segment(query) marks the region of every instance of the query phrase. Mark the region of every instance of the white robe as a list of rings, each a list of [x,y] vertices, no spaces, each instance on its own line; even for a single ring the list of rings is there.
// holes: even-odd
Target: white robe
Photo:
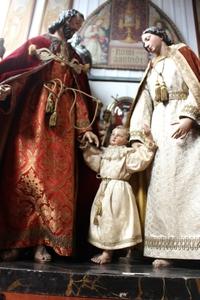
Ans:
[[[99,176],[102,180],[91,209],[89,236],[89,242],[93,245],[101,249],[120,249],[132,246],[142,242],[141,229],[139,217],[136,203],[132,188],[128,181],[133,173],[139,171],[144,170],[150,163],[154,155],[155,145],[147,146],[141,145],[138,149],[134,148],[129,148],[125,146],[110,146],[101,150],[90,148],[84,152],[84,157],[86,162],[94,171],[99,172]]]
[[[190,75],[178,52],[170,53],[171,49],[168,56],[164,59],[161,59],[153,68],[149,70],[140,92],[138,100],[132,115],[130,124],[131,140],[140,139],[139,133],[144,123],[149,124],[151,128],[154,139],[158,147],[153,163],[148,192],[145,225],[145,241],[144,255],[157,258],[180,259],[200,259],[200,129],[198,126],[200,109],[199,105],[200,99],[193,96],[200,94],[200,85],[198,81],[192,80],[186,84],[182,76],[189,78]],[[176,127],[175,123],[179,122],[181,116],[193,119],[196,124],[184,139],[175,139],[171,137],[172,133]],[[162,73],[165,82],[171,99],[166,102],[155,102],[155,84],[158,78],[158,73]],[[195,84],[194,92],[188,87]],[[174,57],[174,53],[177,56],[178,60]],[[176,66],[182,67],[182,70]]]

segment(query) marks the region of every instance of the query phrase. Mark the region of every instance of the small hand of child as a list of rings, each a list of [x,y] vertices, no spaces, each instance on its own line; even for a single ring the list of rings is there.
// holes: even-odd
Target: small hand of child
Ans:
[[[154,142],[153,137],[149,126],[145,124],[143,126],[143,132],[145,136],[145,138],[147,138],[149,142],[155,143]],[[137,148],[141,146],[143,143],[140,141],[133,141],[131,145],[133,148]]]
[[[144,135],[145,133],[146,141],[147,144],[150,148],[155,147],[156,147],[156,145],[153,138],[150,128],[148,125],[144,124],[143,129]]]
[[[149,126],[145,124],[143,126],[143,132],[145,135],[147,137],[151,139],[152,139],[153,142],[153,137]]]

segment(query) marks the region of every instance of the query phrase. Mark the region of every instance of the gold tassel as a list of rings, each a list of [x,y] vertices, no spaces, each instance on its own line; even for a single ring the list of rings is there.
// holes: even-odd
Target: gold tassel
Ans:
[[[96,215],[102,216],[102,206],[103,205],[99,204],[96,211]]]
[[[96,215],[94,218],[93,224],[95,225],[99,225],[99,223]]]
[[[168,101],[168,91],[165,83],[164,81],[161,85],[161,101]]]
[[[161,87],[159,82],[157,81],[156,80],[155,89],[155,101],[160,102],[161,100]]]
[[[51,115],[49,121],[49,126],[51,127],[55,127],[56,126],[57,118],[57,113],[55,110],[52,115],[51,113]]]
[[[95,224],[93,225],[99,225],[98,219],[97,216],[102,216],[102,205],[100,201],[97,206],[96,212],[93,223]]]
[[[46,107],[46,113],[53,113],[54,111],[54,102],[52,98],[51,93],[48,97]]]

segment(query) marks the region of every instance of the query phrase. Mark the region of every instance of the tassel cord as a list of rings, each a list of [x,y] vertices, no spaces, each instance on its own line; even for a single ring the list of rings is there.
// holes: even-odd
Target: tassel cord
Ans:
[[[60,79],[54,79],[44,84],[44,86],[49,92],[49,98],[51,94],[51,100],[53,95],[54,100],[55,98],[54,109],[52,115],[56,113],[57,111],[57,109],[58,103],[61,97],[65,92],[69,90],[73,92],[74,96],[74,100],[71,107],[69,112],[70,116],[70,119],[72,119],[72,114],[76,104],[77,100],[77,93],[83,94],[84,95],[91,99],[95,100],[96,103],[94,115],[91,122],[90,123],[87,127],[79,127],[74,124],[74,128],[80,130],[86,130],[90,128],[94,123],[98,113],[100,102],[97,98],[87,93],[80,90],[74,88],[70,88],[65,86]],[[58,93],[56,92],[57,88],[59,88],[59,89]],[[53,88],[50,87],[53,85]]]
[[[161,72],[158,72],[156,68],[152,65],[152,67],[158,75],[158,77],[155,86],[155,101],[158,102],[168,101],[168,93],[165,81],[164,82],[163,74],[165,63],[165,59],[164,59]],[[161,79],[161,84],[159,81],[159,75]]]
[[[79,127],[75,125],[74,126],[75,129],[82,130],[86,130],[88,129],[93,125],[98,113],[99,106],[100,102],[97,98],[86,93],[80,90],[73,88],[71,88],[65,87],[65,90],[71,90],[73,92],[74,96],[74,100],[70,109],[70,113],[69,111],[71,117],[72,117],[72,113],[76,104],[77,98],[77,93],[83,94],[88,97],[95,100],[96,104],[94,115],[92,120],[88,126],[86,127]]]

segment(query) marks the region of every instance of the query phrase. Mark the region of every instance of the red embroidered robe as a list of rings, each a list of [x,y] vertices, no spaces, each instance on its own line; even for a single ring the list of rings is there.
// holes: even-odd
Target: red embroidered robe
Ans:
[[[45,112],[48,93],[43,84],[57,77],[65,86],[88,91],[88,82],[82,73],[79,77],[69,66],[63,66],[58,62],[54,60],[48,63],[43,63],[35,57],[28,55],[28,48],[30,44],[35,44],[37,48],[50,47],[52,42],[46,37],[41,36],[30,40],[2,61],[0,65],[0,81],[12,85],[12,96],[0,103],[1,110],[0,117],[0,131],[1,139],[0,143],[1,161],[0,194],[0,248],[21,248],[35,246],[40,244],[52,247],[60,255],[68,256],[73,254],[76,205],[76,174],[77,170],[75,153],[77,135],[83,133],[86,129],[75,130],[73,125],[83,128],[89,125],[88,111],[86,103],[82,95],[77,94],[76,105],[70,114],[74,98],[73,93],[69,91],[64,93],[58,101],[57,112],[57,124],[54,128],[49,128],[49,115]]]

